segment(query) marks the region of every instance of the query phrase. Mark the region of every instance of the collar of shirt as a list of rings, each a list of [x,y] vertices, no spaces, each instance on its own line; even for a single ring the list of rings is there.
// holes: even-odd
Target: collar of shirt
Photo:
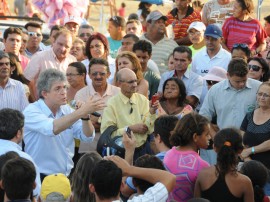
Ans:
[[[107,85],[107,87],[105,92],[103,96],[101,97],[109,96],[113,95],[112,90],[112,84],[111,86],[108,82]],[[90,95],[97,95],[98,94],[99,96],[99,93],[95,91],[94,87],[93,86],[91,82],[91,85],[88,85],[90,89]]]
[[[37,52],[42,51],[42,50],[40,46],[36,49],[36,52],[34,53],[30,53],[32,52],[28,51],[27,47],[25,50],[26,55],[31,56],[35,54]]]
[[[62,109],[60,105],[60,107],[56,114],[56,116],[54,116],[54,115],[50,109],[46,104],[43,99],[40,99],[37,101],[40,107],[40,108],[47,117],[51,117],[56,118],[61,117],[65,115],[66,115],[64,111]]]
[[[10,86],[16,86],[16,84],[13,79],[9,78],[7,82],[7,83],[4,88],[6,88]],[[1,86],[0,88],[2,88]]]
[[[137,93],[133,93],[133,96],[132,94],[131,98],[126,97],[121,91],[119,94],[120,98],[124,104],[130,103],[130,100],[132,104],[137,104],[137,100],[135,98],[135,94]]]
[[[230,89],[228,88],[236,90],[234,87],[233,88],[229,81],[229,79],[225,79],[227,80],[224,80],[224,84],[223,89]],[[236,91],[240,91],[247,88],[251,89],[252,87],[250,83],[250,79],[248,77],[245,87],[239,90]]]
[[[0,145],[3,146],[7,147],[8,148],[15,148],[21,151],[23,149],[18,144],[10,140],[8,140],[0,139]]]
[[[178,19],[178,15],[177,17],[178,13],[178,9],[177,8],[173,8],[175,9],[172,9],[170,13],[173,17]],[[186,17],[192,14],[194,10],[191,6],[188,6],[188,7],[185,17]]]
[[[188,67],[184,74],[182,78],[181,79],[184,77],[189,78],[190,76],[190,70]],[[177,73],[175,69],[174,72],[173,77],[177,77]]]

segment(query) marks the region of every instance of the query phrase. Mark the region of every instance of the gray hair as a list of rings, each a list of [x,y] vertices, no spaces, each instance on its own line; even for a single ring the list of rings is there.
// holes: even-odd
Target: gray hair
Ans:
[[[44,71],[39,75],[39,77],[37,81],[37,86],[38,94],[39,98],[45,98],[42,95],[42,91],[46,91],[48,92],[50,91],[52,86],[54,82],[59,81],[66,81],[66,78],[64,74],[60,71],[56,69],[48,69]]]
[[[0,50],[0,60],[4,58],[8,58],[9,59],[10,58],[8,54],[5,52]]]
[[[48,194],[46,198],[47,199],[42,199],[41,197],[41,201],[43,202],[68,202],[70,197],[69,196],[66,200],[63,195],[64,194],[62,194],[58,192],[53,192],[49,194]]]

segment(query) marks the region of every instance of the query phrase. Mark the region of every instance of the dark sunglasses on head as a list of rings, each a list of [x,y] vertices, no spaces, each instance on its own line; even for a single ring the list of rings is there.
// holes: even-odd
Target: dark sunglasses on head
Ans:
[[[250,71],[251,68],[252,70],[257,72],[262,68],[260,66],[256,65],[250,65],[249,63],[248,67]]]
[[[117,16],[114,16],[111,18],[119,27],[120,23],[118,20]]]
[[[42,34],[35,32],[28,32],[28,34],[31,38],[33,36],[40,37],[41,35]]]
[[[233,48],[238,48],[239,47],[244,48],[248,48],[248,45],[244,43],[240,43],[240,44],[237,43],[233,45]]]
[[[218,83],[218,81],[206,80],[207,84],[209,85],[213,85]]]

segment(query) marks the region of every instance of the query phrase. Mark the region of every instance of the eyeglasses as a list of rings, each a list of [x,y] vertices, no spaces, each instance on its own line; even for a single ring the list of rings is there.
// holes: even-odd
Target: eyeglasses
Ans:
[[[218,83],[218,81],[206,80],[207,84],[210,85],[214,85]]]
[[[268,98],[270,97],[270,95],[269,95],[265,93],[257,93],[258,98],[259,97]]]
[[[89,33],[82,33],[78,36],[81,37],[86,37],[84,36],[89,37],[92,35]]]
[[[132,80],[128,81],[120,80],[120,82],[124,82],[129,84],[138,83],[138,80]]]
[[[257,72],[262,68],[260,66],[256,65],[250,65],[249,63],[248,67],[250,71],[251,68],[252,70]]]
[[[0,62],[0,66],[6,65],[4,66],[10,66],[10,62]]]
[[[77,74],[69,73],[68,74],[67,72],[66,77],[70,77],[68,76],[73,77],[79,75],[83,75],[78,73]]]
[[[102,72],[94,72],[90,74],[93,76],[98,76],[96,75],[104,76],[108,73]]]
[[[238,48],[239,47],[244,48],[248,48],[248,45],[244,43],[240,43],[240,44],[237,43],[233,45],[233,48]]]
[[[40,37],[42,35],[40,33],[34,32],[28,32],[28,35],[31,37],[35,36],[36,37]]]

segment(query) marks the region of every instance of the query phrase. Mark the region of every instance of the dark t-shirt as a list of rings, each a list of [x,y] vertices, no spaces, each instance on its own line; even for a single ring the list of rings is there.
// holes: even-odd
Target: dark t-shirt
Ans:
[[[270,139],[270,120],[269,120],[264,123],[260,125],[255,124],[253,120],[254,111],[247,114],[246,115],[241,125],[241,130],[245,131],[244,137],[243,138],[243,142],[245,146],[250,147],[256,146]],[[267,152],[256,153],[252,155],[250,155],[251,159],[256,160],[262,162],[269,170],[270,168],[270,151],[265,151]]]

